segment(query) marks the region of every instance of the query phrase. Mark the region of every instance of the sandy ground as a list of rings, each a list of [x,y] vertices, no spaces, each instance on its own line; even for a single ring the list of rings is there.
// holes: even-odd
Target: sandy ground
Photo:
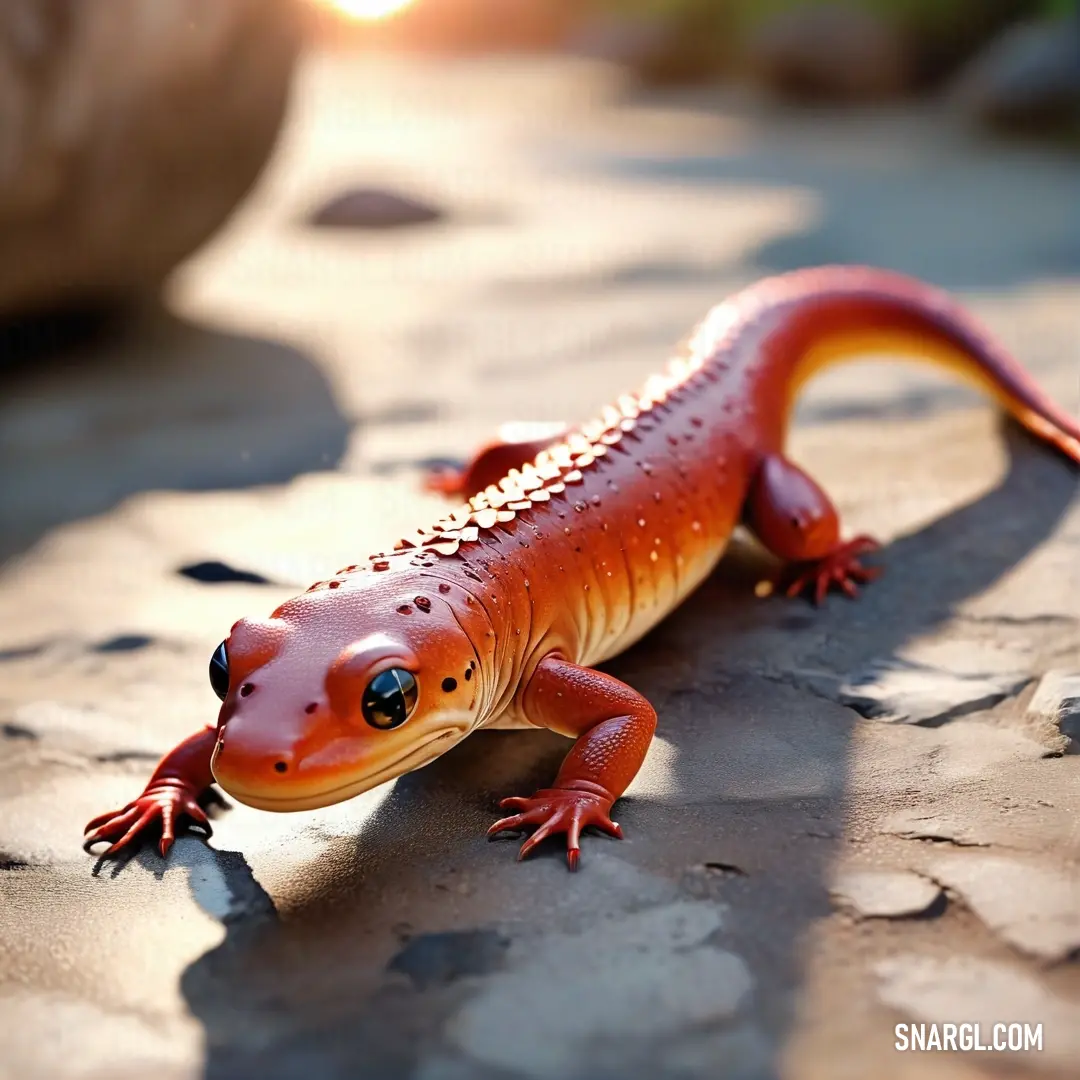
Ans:
[[[745,542],[681,612],[609,668],[650,696],[661,716],[658,740],[618,814],[627,839],[587,838],[580,873],[571,877],[556,846],[519,866],[514,843],[484,841],[498,799],[549,779],[566,744],[542,733],[481,734],[420,772],[332,810],[277,817],[237,806],[218,810],[212,843],[183,838],[166,864],[149,850],[118,866],[81,852],[84,820],[135,795],[157,756],[216,712],[205,663],[229,626],[441,512],[415,485],[424,459],[464,453],[504,419],[580,418],[651,371],[713,301],[761,274],[826,261],[868,261],[914,272],[956,290],[1068,408],[1077,409],[1080,225],[1077,163],[1050,151],[980,142],[922,109],[846,116],[777,113],[710,95],[626,101],[611,71],[562,61],[423,65],[313,58],[303,69],[281,150],[259,191],[220,239],[175,278],[165,316],[51,362],[6,370],[0,404],[0,722],[0,1076],[15,1078],[409,1078],[413,1080],[782,1077],[1068,1077],[1080,1059],[1080,758],[1051,720],[1067,674],[1080,671],[1080,529],[1075,475],[955,384],[914,368],[871,363],[825,376],[805,398],[793,450],[832,490],[852,530],[879,534],[887,573],[857,605],[834,599],[823,609],[753,597],[762,557]],[[310,207],[355,182],[384,182],[444,206],[447,223],[387,234],[316,233],[301,224]],[[893,1049],[897,1022],[933,1022],[1041,1022],[1043,1052],[904,1054]],[[211,559],[263,576],[274,584],[199,584],[178,570]]]

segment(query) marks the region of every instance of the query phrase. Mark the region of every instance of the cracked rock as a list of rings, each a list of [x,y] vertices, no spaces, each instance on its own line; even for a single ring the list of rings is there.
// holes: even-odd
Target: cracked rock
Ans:
[[[1039,722],[1048,723],[1058,728],[1062,734],[1068,737],[1074,750],[1080,745],[1080,673],[1053,669],[1042,678],[1028,706],[1027,715]]]
[[[1018,950],[1049,962],[1061,961],[1080,950],[1080,875],[1019,859],[979,853],[956,853],[939,855],[928,864],[927,871],[941,884],[959,893],[978,918],[993,932]]]
[[[927,911],[941,895],[941,888],[935,883],[911,871],[878,871],[849,869],[840,871],[830,890],[830,894],[841,904],[852,908],[863,917],[901,918],[919,915]]]
[[[1030,673],[1015,666],[1019,660],[1018,656],[955,640],[944,647],[922,648],[914,654],[874,660],[839,687],[839,700],[865,717],[887,722],[931,725],[991,707],[1019,692],[1030,680]]]
[[[890,815],[879,824],[879,831],[909,839],[945,841],[961,846],[987,846],[989,841],[976,835],[970,823],[957,821],[942,815],[930,814],[918,809],[905,809]]]

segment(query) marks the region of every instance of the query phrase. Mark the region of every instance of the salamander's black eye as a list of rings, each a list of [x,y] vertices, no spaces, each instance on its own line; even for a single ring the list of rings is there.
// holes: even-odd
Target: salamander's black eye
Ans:
[[[217,696],[224,701],[228,694],[230,681],[228,657],[225,640],[214,651],[209,664],[209,677],[211,686]]]
[[[416,705],[418,694],[417,682],[412,673],[402,668],[392,668],[378,674],[367,687],[362,702],[363,715],[368,724],[379,729],[391,729],[405,722]]]

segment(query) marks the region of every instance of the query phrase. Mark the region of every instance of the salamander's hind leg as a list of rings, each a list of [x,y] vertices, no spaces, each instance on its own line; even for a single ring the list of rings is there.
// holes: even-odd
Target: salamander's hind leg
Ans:
[[[544,449],[551,445],[568,432],[564,423],[514,423],[502,425],[498,430],[496,439],[479,450],[467,464],[460,468],[441,468],[432,470],[426,477],[425,486],[430,490],[453,496],[468,497],[501,480],[511,469],[518,468],[530,462]]]
[[[519,858],[525,857],[544,837],[565,833],[569,868],[577,869],[581,828],[591,825],[621,839],[621,829],[609,817],[612,806],[638,772],[651,741],[657,717],[649,702],[629,686],[606,674],[576,665],[553,655],[540,662],[522,694],[521,704],[528,721],[577,739],[550,788],[538,790],[532,797],[503,799],[501,806],[517,812],[494,823],[488,834],[535,825],[535,830],[520,848]]]
[[[870,536],[860,536],[848,542],[841,542],[839,516],[829,498],[811,477],[781,455],[773,454],[763,460],[752,482],[744,513],[745,521],[767,548],[789,564],[782,580],[787,595],[794,596],[811,589],[815,603],[820,604],[831,587],[836,586],[851,598],[857,596],[859,583],[871,581],[881,573],[880,569],[863,565],[858,557],[880,546]]]

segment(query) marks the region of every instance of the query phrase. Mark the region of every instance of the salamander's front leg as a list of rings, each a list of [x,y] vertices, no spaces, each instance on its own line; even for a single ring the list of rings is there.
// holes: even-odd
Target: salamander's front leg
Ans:
[[[513,469],[518,469],[535,459],[538,454],[567,433],[567,425],[558,422],[538,423],[507,423],[498,429],[497,438],[479,450],[463,468],[442,468],[430,471],[424,484],[428,489],[449,495],[467,498],[498,482]]]
[[[778,453],[763,460],[752,482],[744,513],[745,521],[766,547],[790,565],[781,582],[788,596],[795,596],[812,588],[815,603],[821,604],[831,586],[836,585],[850,598],[858,595],[857,583],[870,582],[882,572],[879,568],[863,566],[858,557],[874,550],[880,545],[870,536],[860,536],[846,543],[841,541],[838,513],[825,492],[802,470]]]
[[[214,783],[210,764],[217,737],[217,728],[209,727],[185,740],[161,759],[142,795],[121,809],[98,816],[86,824],[84,846],[88,850],[94,843],[111,840],[111,846],[103,853],[107,856],[114,855],[148,833],[160,831],[159,852],[165,857],[174,842],[177,819],[186,815],[202,828],[208,837],[212,831],[209,820],[196,799]]]
[[[629,686],[606,674],[550,655],[540,663],[522,694],[521,704],[528,721],[577,739],[550,788],[539,790],[529,798],[507,798],[499,805],[518,812],[495,823],[488,834],[535,825],[536,829],[520,848],[519,858],[523,857],[548,835],[566,833],[568,866],[576,870],[579,857],[579,833],[584,826],[593,825],[621,839],[621,828],[609,818],[612,805],[633,779],[645,758],[655,728],[656,714],[649,702]]]

